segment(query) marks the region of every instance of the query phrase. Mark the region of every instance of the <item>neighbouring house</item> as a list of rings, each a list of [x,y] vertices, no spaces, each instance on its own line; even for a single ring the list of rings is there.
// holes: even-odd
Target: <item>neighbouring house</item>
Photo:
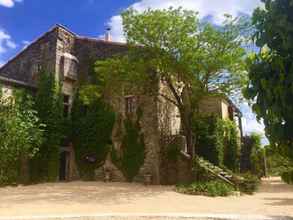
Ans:
[[[57,25],[29,45],[13,58],[0,68],[0,81],[4,93],[9,95],[12,89],[17,87],[37,90],[36,82],[37,76],[41,69],[45,69],[49,72],[56,74],[56,79],[62,81],[64,98],[64,104],[66,111],[70,111],[74,96],[74,92],[81,79],[85,79],[89,77],[89,69],[93,62],[100,59],[104,59],[127,51],[127,45],[123,43],[112,42],[109,33],[107,33],[105,39],[101,39],[82,37],[74,33],[61,25]],[[121,146],[121,137],[119,129],[119,121],[134,111],[139,105],[143,112],[141,120],[141,128],[144,136],[145,148],[145,157],[144,164],[140,169],[139,173],[135,179],[139,181],[146,174],[152,174],[152,183],[157,184],[164,182],[164,169],[161,168],[162,160],[161,156],[162,148],[162,136],[167,137],[171,137],[180,143],[183,151],[185,150],[184,139],[180,134],[181,129],[179,112],[176,106],[157,96],[152,93],[143,95],[138,98],[133,94],[125,94],[119,97],[113,97],[111,103],[119,118],[114,126],[112,138],[114,148],[119,149]],[[203,112],[213,113],[224,119],[228,118],[237,122],[239,126],[239,136],[242,136],[241,121],[241,113],[229,99],[221,97],[211,97],[202,101],[201,108]],[[60,180],[71,180],[78,179],[79,176],[75,161],[74,147],[72,143],[68,142],[65,146],[60,146]],[[187,155],[178,166],[177,178],[181,179],[188,178],[187,169],[188,166],[184,161],[188,159]],[[105,164],[112,169],[112,180],[123,181],[124,179],[120,172],[108,159]],[[160,82],[156,85],[152,85],[154,90],[160,90],[169,94],[163,82]],[[97,179],[102,171],[101,168],[97,170]]]

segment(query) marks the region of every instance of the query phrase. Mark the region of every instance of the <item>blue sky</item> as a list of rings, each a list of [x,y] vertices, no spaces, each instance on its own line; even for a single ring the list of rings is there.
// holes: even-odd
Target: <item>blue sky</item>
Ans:
[[[260,0],[226,0],[222,1],[216,0],[0,0],[0,66],[22,49],[29,43],[45,32],[56,23],[60,23],[66,26],[74,32],[81,35],[96,37],[102,36],[107,26],[111,26],[112,32],[113,40],[122,42],[123,38],[121,23],[121,19],[119,13],[128,7],[132,7],[140,11],[150,8],[158,9],[167,8],[171,6],[176,7],[182,6],[183,8],[198,11],[201,17],[210,17],[213,23],[220,24],[223,19],[223,15],[226,13],[236,16],[243,13],[250,15],[255,8],[261,5]],[[247,133],[254,132],[258,132],[263,133],[263,125],[257,122],[254,115],[248,105],[244,103],[241,108],[245,116],[244,121],[244,128]]]

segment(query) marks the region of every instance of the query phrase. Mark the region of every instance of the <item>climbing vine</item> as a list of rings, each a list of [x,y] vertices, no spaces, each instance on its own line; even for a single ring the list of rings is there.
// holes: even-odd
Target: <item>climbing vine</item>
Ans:
[[[223,120],[218,117],[214,115],[208,116],[199,116],[194,119],[193,128],[196,135],[196,151],[198,155],[204,158],[214,164],[218,166],[225,166],[229,169],[235,171],[239,171],[239,158],[240,146],[237,128],[235,123],[230,120]]]
[[[141,167],[144,163],[145,154],[145,150],[144,137],[141,130],[139,123],[140,119],[142,115],[142,111],[138,108],[137,115],[137,119],[135,120],[132,118],[128,117],[124,120],[125,132],[122,143],[122,151],[119,157],[115,149],[112,150],[112,160],[121,171],[128,181],[131,182],[138,173]]]
[[[43,181],[57,181],[59,173],[59,153],[62,139],[64,138],[64,134],[65,128],[64,129],[63,106],[63,96],[61,92],[62,87],[55,79],[55,74],[44,71],[40,72],[38,82],[38,88],[35,99],[35,108],[38,113],[41,123],[46,124],[44,135],[44,141],[39,151],[36,155],[31,162],[31,175],[32,181],[36,182]]]
[[[95,169],[103,164],[109,151],[111,144],[111,135],[115,120],[115,114],[109,106],[100,98],[96,98],[89,103],[84,101],[83,97],[77,92],[74,102],[72,110],[72,140],[73,140],[76,157],[77,164],[81,178],[85,180],[93,180],[95,175]]]

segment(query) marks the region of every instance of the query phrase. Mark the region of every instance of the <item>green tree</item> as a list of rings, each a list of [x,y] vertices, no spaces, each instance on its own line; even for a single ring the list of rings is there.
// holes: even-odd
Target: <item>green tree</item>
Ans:
[[[34,103],[32,97],[25,91],[19,90],[15,90],[12,97],[5,97],[0,94],[0,184],[5,184],[15,182],[29,183],[28,163],[28,159],[34,157],[43,141],[44,127],[37,116],[37,112],[33,108]]]
[[[44,142],[35,158],[33,158],[31,165],[32,169],[32,173],[31,173],[33,181],[56,181],[58,177],[59,173],[59,154],[61,143],[64,137],[65,125],[65,121],[63,117],[63,96],[61,92],[61,86],[55,79],[55,75],[44,71],[40,73],[38,81],[38,88],[35,99],[35,109],[37,110],[41,123],[46,125],[44,138]]]
[[[263,119],[265,126],[266,135],[269,139],[271,144],[279,148],[284,154],[293,156],[293,105],[292,101],[293,93],[293,46],[292,42],[293,38],[293,21],[292,17],[293,5],[293,0],[264,0],[265,8],[260,8],[256,9],[253,15],[253,23],[256,30],[254,38],[256,45],[262,49],[258,54],[252,55],[249,59],[249,81],[245,93],[245,97],[254,102],[253,109],[259,119]]]
[[[265,149],[261,144],[261,135],[256,133],[252,133],[251,135],[243,137],[243,143],[241,149],[241,154],[240,171],[243,173],[249,172],[259,177],[261,177],[265,175]]]
[[[240,37],[240,31],[243,25],[239,25],[240,19],[231,19],[229,16],[223,27],[217,28],[209,24],[200,24],[196,12],[170,8],[167,10],[148,10],[142,13],[136,11],[131,9],[126,11],[122,14],[124,31],[129,49],[127,54],[102,61],[96,62],[96,72],[99,78],[103,83],[103,88],[117,89],[119,91],[128,87],[135,88],[137,92],[145,93],[147,91],[164,98],[178,107],[181,116],[183,131],[187,141],[187,148],[190,155],[194,155],[194,135],[191,128],[192,124],[192,117],[196,104],[202,96],[211,93],[209,92],[230,94],[236,91],[243,82],[245,75],[243,59],[245,52],[241,46],[244,39]],[[161,79],[173,95],[173,99],[156,91],[148,91],[151,85],[155,85]]]

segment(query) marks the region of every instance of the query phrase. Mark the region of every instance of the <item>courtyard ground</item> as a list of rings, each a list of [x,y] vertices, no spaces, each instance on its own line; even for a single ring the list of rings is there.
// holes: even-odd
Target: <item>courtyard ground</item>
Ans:
[[[214,198],[199,196],[195,196],[185,195],[174,192],[174,187],[166,186],[146,186],[139,184],[117,183],[87,182],[54,183],[37,185],[0,188],[0,219],[4,219],[9,216],[52,216],[67,215],[78,216],[82,215],[86,216],[105,213],[136,214],[142,213],[153,214],[167,213],[170,214],[182,213],[187,214],[223,214],[252,215],[281,216],[289,216],[293,217],[293,186],[286,185],[278,178],[272,178],[264,180],[260,189],[254,196],[247,195],[238,197],[234,196],[224,198],[218,197]]]

